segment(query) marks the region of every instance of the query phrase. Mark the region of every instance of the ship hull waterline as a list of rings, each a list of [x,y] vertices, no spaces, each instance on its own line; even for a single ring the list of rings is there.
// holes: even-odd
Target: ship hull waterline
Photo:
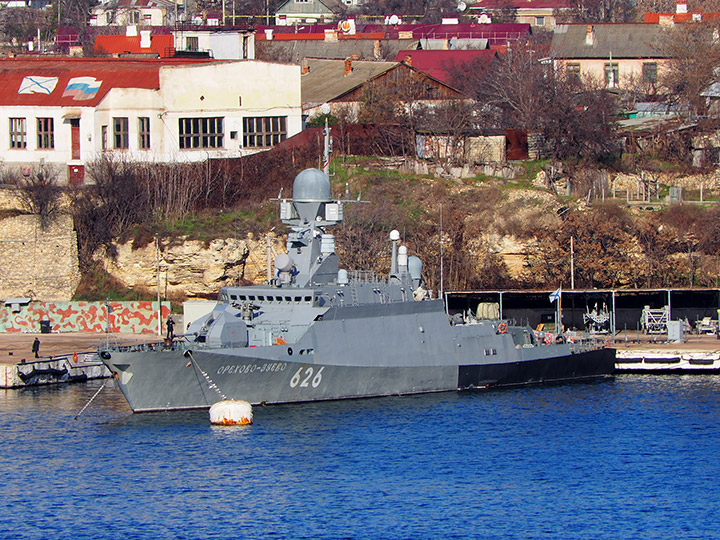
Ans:
[[[183,410],[206,409],[218,401],[229,399],[245,400],[255,405],[282,404],[404,395],[583,381],[610,377],[613,372],[615,353],[614,349],[604,348],[556,356],[504,362],[459,365],[455,364],[419,366],[367,366],[309,363],[296,359],[272,359],[202,351],[181,351],[113,352],[110,358],[103,360],[113,374],[121,391],[135,413]]]

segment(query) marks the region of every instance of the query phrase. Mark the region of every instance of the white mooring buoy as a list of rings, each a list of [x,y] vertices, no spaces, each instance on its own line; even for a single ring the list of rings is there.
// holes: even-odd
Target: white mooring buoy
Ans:
[[[209,411],[211,424],[216,425],[245,425],[252,424],[253,418],[252,406],[249,402],[241,400],[224,400],[216,403],[211,406]]]

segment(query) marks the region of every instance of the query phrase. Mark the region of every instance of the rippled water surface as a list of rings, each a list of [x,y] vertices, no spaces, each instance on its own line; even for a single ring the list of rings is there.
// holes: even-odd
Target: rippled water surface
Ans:
[[[257,408],[253,426],[228,428],[210,427],[207,412],[132,415],[117,389],[109,385],[78,420],[75,416],[102,383],[88,383],[50,389],[0,391],[0,512],[0,538],[470,538],[627,539],[648,538],[719,538],[720,531],[720,377],[620,376],[611,382],[491,392],[459,393]]]

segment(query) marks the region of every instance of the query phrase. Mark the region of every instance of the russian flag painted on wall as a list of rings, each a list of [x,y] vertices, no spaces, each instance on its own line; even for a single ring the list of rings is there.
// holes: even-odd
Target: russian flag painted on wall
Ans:
[[[69,80],[62,97],[71,97],[75,100],[89,100],[95,97],[102,83],[93,77],[76,77]]]

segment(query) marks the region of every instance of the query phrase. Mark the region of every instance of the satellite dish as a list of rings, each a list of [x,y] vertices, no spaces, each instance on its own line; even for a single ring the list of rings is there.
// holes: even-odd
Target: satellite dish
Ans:
[[[465,2],[461,1],[460,1],[457,6],[457,9],[462,12],[463,12],[466,10],[467,6]]]
[[[395,25],[399,24],[400,20],[398,16],[396,15],[391,15],[389,21],[389,22],[391,25]]]
[[[482,24],[488,24],[492,21],[489,15],[485,14],[481,14],[479,18],[479,22]]]

